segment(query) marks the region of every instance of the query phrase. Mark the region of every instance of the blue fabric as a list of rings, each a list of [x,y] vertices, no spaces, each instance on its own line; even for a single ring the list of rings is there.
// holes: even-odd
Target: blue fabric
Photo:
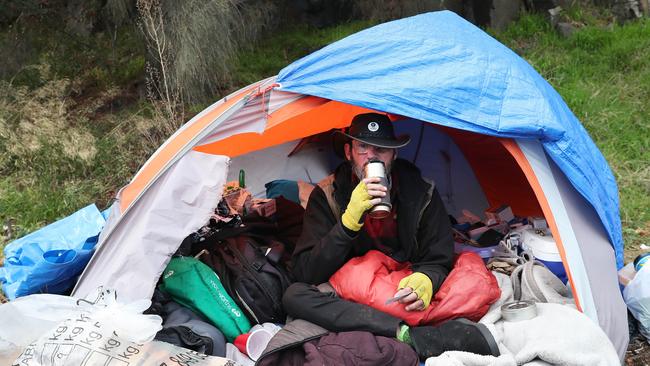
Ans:
[[[267,198],[275,198],[281,196],[296,203],[300,204],[299,195],[299,190],[297,181],[280,179],[278,180],[274,180],[265,184]]]
[[[101,210],[101,214],[105,221],[109,218],[112,206],[109,206],[109,207],[102,211]]]
[[[5,259],[4,266],[0,268],[0,282],[7,297],[12,300],[18,297],[36,293],[46,293],[61,294],[68,290],[74,285],[76,278],[85,267],[93,252],[98,240],[98,235],[106,221],[94,204],[86,207],[65,218],[51,224],[12,242],[7,245],[4,250]]]
[[[586,131],[556,91],[523,59],[481,30],[450,11],[440,11],[416,16],[379,25],[357,33],[332,44],[285,67],[278,75],[281,90],[316,96],[413,118],[436,124],[478,133],[509,138],[534,139],[541,141],[546,152],[566,175],[575,188],[593,205],[604,226],[615,249],[618,268],[623,266],[623,243],[619,210],[618,189],[613,175],[606,161]]]

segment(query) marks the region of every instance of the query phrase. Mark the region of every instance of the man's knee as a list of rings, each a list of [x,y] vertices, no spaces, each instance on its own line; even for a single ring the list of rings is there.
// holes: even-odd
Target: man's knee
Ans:
[[[322,284],[318,286],[297,282],[289,286],[285,292],[282,300],[285,311],[290,315],[296,317],[302,317],[309,307],[321,305],[324,302],[328,302],[337,296],[333,288],[328,284]]]
[[[287,313],[291,315],[295,315],[295,310],[299,309],[302,302],[305,297],[309,295],[310,292],[313,292],[313,286],[307,284],[305,283],[297,282],[290,285],[286,290],[283,296],[282,301],[284,308]]]

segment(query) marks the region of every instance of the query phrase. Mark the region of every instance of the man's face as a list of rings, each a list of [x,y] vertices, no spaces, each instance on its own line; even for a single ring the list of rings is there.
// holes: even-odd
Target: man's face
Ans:
[[[387,175],[389,175],[391,171],[392,163],[395,159],[397,155],[396,153],[396,149],[378,147],[355,140],[352,140],[344,146],[346,158],[351,162],[354,173],[360,180],[364,178],[363,169],[364,165],[370,160],[379,160],[383,162],[385,166]]]

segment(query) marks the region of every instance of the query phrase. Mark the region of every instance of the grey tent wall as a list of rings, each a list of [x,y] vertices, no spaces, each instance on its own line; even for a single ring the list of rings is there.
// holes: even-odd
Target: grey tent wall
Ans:
[[[566,209],[579,244],[589,280],[600,326],[609,337],[622,360],[625,355],[629,340],[627,317],[627,308],[624,302],[619,288],[614,251],[603,226],[595,211],[574,188],[554,162],[547,156],[550,167]]]

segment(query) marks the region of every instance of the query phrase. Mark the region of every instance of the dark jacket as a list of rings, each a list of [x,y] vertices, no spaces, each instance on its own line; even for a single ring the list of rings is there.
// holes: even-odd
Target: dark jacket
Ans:
[[[266,366],[277,365],[290,366],[307,365],[311,366],[334,365],[360,365],[369,366],[400,365],[418,365],[418,357],[414,350],[406,344],[391,338],[376,336],[368,332],[353,331],[349,332],[329,333],[324,329],[312,323],[299,319],[297,319],[289,323],[272,338],[261,356],[256,363],[256,366]]]
[[[333,175],[321,182],[312,192],[304,215],[303,230],[296,247],[293,258],[294,274],[298,281],[313,284],[318,284],[328,281],[331,275],[335,272],[352,257],[360,256],[373,249],[368,240],[361,240],[365,234],[363,227],[360,233],[351,236],[341,223],[341,214],[347,205],[354,186],[351,165],[346,161],[338,167]],[[391,198],[397,206],[397,232],[403,258],[393,258],[402,261],[407,260],[411,262],[413,271],[425,273],[431,279],[435,293],[451,269],[453,260],[453,241],[449,219],[441,199],[433,184],[424,181],[417,166],[398,158],[393,164],[392,175],[397,181],[396,192]],[[332,200],[328,201],[326,192],[330,192]]]

